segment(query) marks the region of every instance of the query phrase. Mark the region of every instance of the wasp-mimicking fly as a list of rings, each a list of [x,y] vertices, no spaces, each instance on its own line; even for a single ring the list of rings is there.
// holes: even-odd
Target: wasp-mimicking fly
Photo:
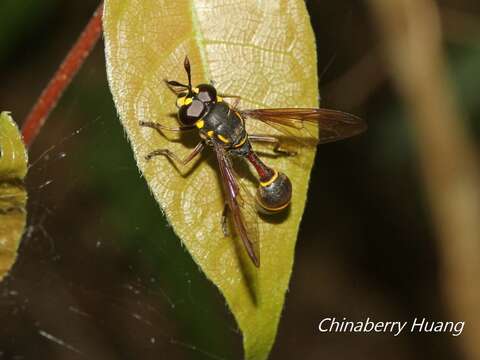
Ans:
[[[251,143],[258,142],[274,144],[274,151],[294,155],[282,149],[282,141],[278,136],[248,134],[245,127],[245,120],[255,119],[271,126],[296,142],[298,146],[311,146],[313,142],[305,142],[303,137],[294,134],[303,134],[307,124],[317,124],[320,130],[319,139],[314,138],[314,145],[343,139],[360,133],[366,129],[366,124],[362,119],[344,112],[320,108],[289,108],[241,110],[236,108],[240,97],[220,94],[212,84],[203,84],[193,87],[191,81],[191,69],[187,56],[183,64],[188,78],[188,85],[175,81],[165,81],[171,90],[177,95],[178,119],[181,125],[173,128],[154,122],[140,122],[141,126],[151,127],[157,130],[182,131],[197,129],[201,140],[191,153],[183,160],[167,149],[157,149],[146,156],[147,160],[159,155],[165,156],[178,163],[185,165],[201,153],[206,145],[213,147],[218,161],[225,199],[225,206],[222,218],[222,230],[227,235],[227,214],[230,213],[235,232],[240,237],[251,260],[258,268],[260,264],[256,208],[265,213],[277,213],[288,207],[292,196],[292,184],[286,175],[266,165],[253,150]],[[232,157],[240,157],[246,159],[258,173],[259,183],[255,200],[249,201],[252,197],[238,179],[232,165]],[[224,98],[236,99],[230,104]]]

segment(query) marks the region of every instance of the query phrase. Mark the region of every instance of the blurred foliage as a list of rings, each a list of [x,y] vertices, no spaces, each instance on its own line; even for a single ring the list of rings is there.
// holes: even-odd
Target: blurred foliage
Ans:
[[[0,4],[0,14],[3,14],[1,22],[0,41],[0,63],[6,60],[6,56],[23,40],[23,35],[34,32],[40,21],[46,17],[50,13],[58,2],[57,0],[45,0],[41,1],[35,0],[3,0]]]
[[[448,49],[449,62],[453,83],[458,94],[458,99],[463,110],[467,114],[472,126],[472,133],[476,136],[478,141],[480,137],[480,103],[477,92],[479,87],[478,80],[480,77],[480,39],[470,45],[451,45]]]
[[[11,117],[8,112],[1,112],[0,115],[0,282],[7,275],[14,263],[17,256],[17,251],[25,228],[26,220],[26,206],[27,196],[23,182],[25,176],[27,172],[27,153],[20,134],[16,124]]]

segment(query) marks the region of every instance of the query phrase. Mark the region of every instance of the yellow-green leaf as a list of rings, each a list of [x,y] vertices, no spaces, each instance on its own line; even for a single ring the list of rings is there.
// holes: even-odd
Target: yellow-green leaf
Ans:
[[[105,4],[104,25],[108,76],[115,103],[133,148],[136,160],[151,190],[174,229],[196,262],[223,294],[242,331],[246,359],[266,359],[274,341],[292,269],[296,238],[305,203],[310,170],[314,159],[314,149],[304,150],[294,159],[286,157],[264,158],[269,165],[287,174],[291,179],[294,191],[291,207],[287,213],[274,219],[259,217],[261,265],[257,270],[249,261],[237,240],[223,237],[220,222],[224,201],[216,161],[211,149],[206,149],[199,160],[187,168],[176,168],[167,158],[157,157],[147,162],[144,156],[155,149],[168,148],[183,158],[198,143],[198,134],[184,135],[166,132],[164,137],[153,130],[139,126],[139,121],[155,121],[172,127],[179,124],[170,114],[176,111],[174,94],[165,87],[164,78],[186,82],[186,76],[182,64],[186,55],[191,59],[193,83],[213,81],[220,92],[242,96],[239,108],[316,107],[318,98],[315,42],[304,0],[231,1],[219,0],[188,1],[182,0],[107,0]],[[249,120],[246,128],[250,132],[265,134],[273,130]],[[255,147],[271,154],[271,147]],[[254,190],[255,184],[249,181],[249,186]]]
[[[27,154],[19,131],[15,123],[7,111],[0,113],[0,281],[4,278],[13,265],[17,256],[17,252],[21,237],[24,231],[26,219],[26,212],[25,208],[27,199],[27,195],[24,187],[23,180],[27,171]]]

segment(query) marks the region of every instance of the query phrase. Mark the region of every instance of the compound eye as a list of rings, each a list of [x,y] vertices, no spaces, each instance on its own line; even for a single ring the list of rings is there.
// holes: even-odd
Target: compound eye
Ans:
[[[203,104],[203,102],[196,99],[192,101],[192,103],[190,105],[187,110],[187,116],[189,117],[193,117],[200,118],[203,114],[205,110],[205,104]]]
[[[185,125],[193,125],[197,121],[204,115],[206,108],[205,104],[195,98],[190,104],[181,106],[179,110],[179,120]]]
[[[214,102],[216,102],[217,98],[217,92],[215,88],[211,85],[207,84],[200,84],[198,87],[198,93],[197,98],[201,101],[205,103]]]

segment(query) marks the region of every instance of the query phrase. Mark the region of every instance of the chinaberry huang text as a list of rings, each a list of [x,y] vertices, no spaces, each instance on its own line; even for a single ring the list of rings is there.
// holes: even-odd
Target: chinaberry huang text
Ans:
[[[462,334],[465,325],[464,321],[455,322],[449,321],[434,321],[424,318],[415,318],[410,321],[376,321],[372,320],[368,317],[361,321],[350,321],[345,318],[339,319],[332,317],[328,317],[321,320],[318,326],[318,330],[323,333],[390,333],[398,337],[402,332],[421,333],[448,333],[454,336],[458,336]]]

